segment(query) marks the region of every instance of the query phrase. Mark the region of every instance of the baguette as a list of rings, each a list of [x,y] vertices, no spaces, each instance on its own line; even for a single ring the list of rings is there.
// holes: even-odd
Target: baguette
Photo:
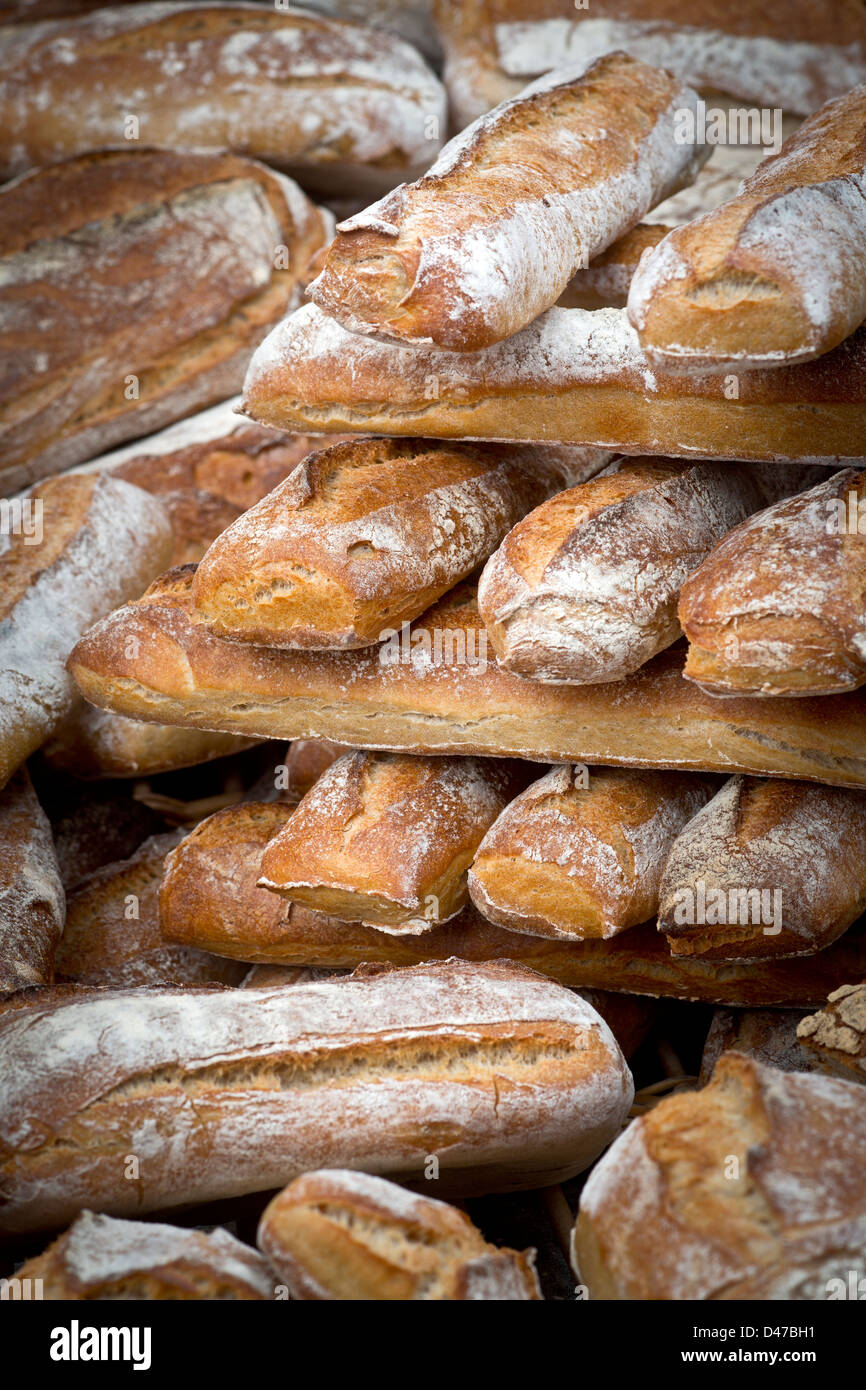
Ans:
[[[284,482],[214,541],[197,570],[193,590],[195,614],[218,635],[271,647],[348,648],[370,645],[419,615],[436,599],[484,562],[514,523],[551,494],[599,470],[608,455],[597,450],[435,444],[428,441],[374,439],[333,446],[306,458]]]
[[[101,867],[77,885],[67,898],[66,922],[55,957],[55,968],[58,978],[83,984],[113,988],[202,985],[209,983],[239,984],[246,973],[242,966],[200,950],[164,942],[159,929],[158,896],[166,856],[181,838],[180,831],[150,837],[126,860]]]
[[[556,686],[522,680],[487,659],[484,634],[470,585],[460,586],[438,603],[402,640],[348,653],[275,652],[220,640],[190,621],[191,573],[185,568],[162,577],[143,598],[94,626],[70,656],[69,671],[87,700],[134,718],[274,738],[319,737],[370,749],[525,758],[537,762],[579,762],[706,771],[739,771],[866,787],[865,697],[858,692],[815,701],[715,699],[681,678],[682,651],[670,647],[616,688]]]
[[[803,362],[828,352],[855,331],[866,318],[866,218],[862,189],[866,175],[866,147],[862,136],[866,117],[866,83],[818,111],[783,146],[780,153],[763,161],[735,198],[693,222],[677,228],[642,258],[629,290],[628,313],[651,364],[669,370],[728,371]]]
[[[866,793],[778,780],[764,780],[734,776],[686,825],[670,849],[659,892],[659,929],[665,933],[671,952],[708,960],[761,959],[813,954],[831,944],[866,910]]]
[[[623,310],[552,309],[511,339],[473,354],[383,342],[348,331],[310,304],[285,318],[253,354],[243,389],[243,408],[252,418],[283,430],[388,434],[467,439],[571,443],[631,453],[684,457],[831,462],[862,458],[866,389],[866,327],[817,361],[733,375],[667,373],[653,370]]]
[[[219,1227],[209,1232],[152,1222],[126,1221],[84,1210],[76,1217],[71,1226],[40,1255],[27,1261],[17,1272],[17,1279],[39,1280],[42,1299],[74,1301],[95,1300],[262,1300],[274,1297],[274,1275],[263,1256]]]
[[[0,793],[0,996],[33,986],[53,983],[55,950],[64,926],[65,897],[49,823],[34,791],[26,768],[22,768]]]
[[[541,1297],[532,1250],[522,1253],[489,1245],[465,1213],[441,1201],[411,1193],[381,1178],[346,1170],[323,1170],[298,1177],[268,1205],[260,1222],[257,1241],[278,1277],[287,1285],[292,1300],[361,1301],[539,1301]]]
[[[866,1189],[860,1157],[866,1138],[866,1109],[860,1088],[822,1076],[781,1072],[734,1051],[719,1059],[711,1084],[700,1091],[671,1096],[631,1124],[592,1173],[581,1194],[579,1218],[573,1236],[573,1263],[592,1300],[824,1300],[866,1275]]]
[[[668,851],[680,832],[713,793],[710,780],[686,774],[598,769],[588,775],[585,768],[557,767],[529,787],[507,806],[481,841],[469,874],[469,891],[477,909],[491,921],[512,931],[564,940],[607,939],[655,916],[658,906],[659,887]]]
[[[482,838],[526,779],[519,765],[469,758],[437,758],[350,751],[326,769],[264,851],[259,884],[301,904],[345,920],[364,921],[389,932],[417,934],[455,916],[468,900],[467,871]]]
[[[322,774],[340,757],[349,750],[347,746],[335,743],[325,739],[312,738],[295,740],[288,746],[284,762],[286,785],[283,791],[285,801],[297,802],[308,792]]]
[[[590,6],[577,9],[571,0],[434,0],[434,12],[446,57],[444,76],[455,120],[461,125],[515,92],[530,79],[565,61],[589,61],[620,47],[643,61],[668,67],[694,86],[728,93],[760,107],[782,107],[806,116],[827,100],[866,79],[866,26],[859,0],[837,0],[832,9],[815,5],[814,0],[767,0],[759,6],[752,0],[699,0],[686,11],[679,0],[593,0]]]
[[[137,596],[164,565],[171,549],[171,533],[160,501],[121,480],[96,477],[55,477],[36,487],[25,500],[38,527],[31,536],[20,531],[0,539],[0,788],[15,769],[49,737],[71,708],[76,692],[63,665],[75,643],[90,624],[127,599]]]
[[[166,147],[218,148],[253,155],[292,174],[321,192],[382,192],[407,174],[422,170],[440,146],[445,124],[445,96],[436,77],[412,47],[391,36],[290,9],[241,4],[155,4],[118,5],[81,18],[21,26],[2,34],[6,73],[0,88],[0,167],[7,178],[26,168],[129,139],[129,112],[136,117],[135,138]],[[63,114],[73,109],[74,122]]]
[[[398,1174],[423,1184],[425,1164],[437,1157],[442,1195],[538,1187],[573,1175],[590,1164],[620,1129],[634,1092],[625,1062],[605,1022],[577,996],[511,963],[479,965],[457,961],[272,990],[123,990],[0,1016],[0,1135],[0,1228],[12,1233],[64,1223],[89,1204],[117,1216],[271,1189],[323,1164]],[[125,1154],[139,1156],[139,1181],[126,1180]]]
[[[742,523],[723,539],[685,583],[679,601],[679,619],[690,643],[684,675],[711,693],[804,697],[853,690],[866,682],[866,617],[863,600],[866,574],[866,472],[845,468],[811,490],[779,502]]]
[[[831,993],[824,1008],[819,1012],[801,1020],[797,1028],[797,1037],[802,1049],[813,1059],[815,1065],[842,1079],[866,1083],[866,983],[844,985]]]
[[[677,142],[673,134],[679,111],[696,111],[698,96],[664,71],[646,66],[621,53],[611,53],[587,68],[558,69],[457,136],[418,183],[398,187],[363,212],[340,223],[319,275],[308,288],[313,301],[350,330],[471,353],[514,335],[555,303],[577,270],[629,230],[656,204],[694,178],[710,149]]]
[[[484,920],[470,903],[455,919],[422,935],[395,936],[358,923],[343,922],[287,901],[257,885],[262,850],[292,815],[290,806],[247,804],[220,810],[194,829],[169,856],[160,896],[161,929],[165,939],[244,961],[321,970],[352,969],[364,962],[401,967],[454,957],[476,961],[513,959],[567,986],[585,992],[613,1030],[624,1050],[632,1048],[633,1028],[624,1034],[622,1020],[596,992],[613,991],[631,1007],[634,995],[698,1000],[736,1007],[811,1007],[822,1003],[831,989],[866,972],[866,937],[861,926],[853,928],[831,947],[808,959],[714,964],[672,954],[654,924],[636,927],[621,937],[563,942],[506,931]]]
[[[107,778],[141,778],[196,765],[234,754],[254,746],[259,740],[242,738],[231,734],[145,723],[94,707],[79,698],[42,748],[41,756],[48,769],[91,781]]]
[[[484,567],[478,590],[479,610],[499,664],[518,675],[552,683],[594,684],[622,680],[682,635],[675,609],[682,584],[727,532],[761,507],[763,498],[759,483],[747,465],[697,463],[639,458],[614,461],[599,477],[557,494],[516,524]]]
[[[240,387],[251,349],[297,300],[308,260],[329,234],[329,221],[291,181],[256,162],[228,154],[142,149],[97,151],[26,175],[0,189],[3,331],[0,341],[0,491],[7,494],[227,397]],[[68,97],[50,107],[56,116],[71,109]],[[62,115],[62,129],[74,132],[80,127]]]

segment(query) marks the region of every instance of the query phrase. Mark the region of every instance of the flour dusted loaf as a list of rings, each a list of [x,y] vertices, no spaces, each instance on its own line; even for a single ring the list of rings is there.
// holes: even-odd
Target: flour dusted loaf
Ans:
[[[201,764],[242,751],[255,745],[259,740],[242,738],[232,734],[144,723],[96,707],[77,697],[67,717],[61,721],[40,753],[47,766],[57,771],[90,781],[106,778],[140,778]]]
[[[569,987],[586,992],[626,1050],[634,1036],[633,1021],[598,998],[598,991],[616,991],[620,1000],[631,1006],[633,995],[691,999],[737,1007],[811,1007],[821,1004],[830,990],[866,972],[866,938],[861,926],[853,927],[832,946],[807,959],[710,963],[690,957],[674,956],[652,922],[610,939],[561,940],[531,936],[501,928],[484,919],[470,902],[453,920],[417,935],[386,933],[361,923],[343,921],[286,900],[257,884],[263,850],[293,814],[289,805],[248,803],[219,811],[197,826],[169,855],[160,895],[160,927],[166,940],[240,960],[282,967],[318,970],[353,969],[363,963],[402,967],[455,957],[475,961],[513,959]]]
[[[825,1006],[820,1012],[801,1020],[797,1029],[797,1037],[802,1049],[811,1057],[816,1065],[842,1079],[866,1083],[866,982],[853,985],[844,985],[831,993]]]
[[[278,1277],[286,1283],[293,1300],[357,1301],[478,1300],[513,1301],[539,1300],[541,1296],[531,1251],[522,1253],[489,1245],[465,1213],[436,1199],[411,1193],[382,1178],[346,1170],[321,1170],[298,1177],[267,1206],[259,1227],[258,1243]]]
[[[688,823],[670,848],[660,888],[659,927],[665,933],[672,952],[712,960],[767,958],[812,954],[828,946],[866,910],[866,794],[858,791],[777,780],[735,776]]]
[[[677,228],[643,257],[630,287],[627,312],[652,363],[663,368],[726,371],[801,362],[827,352],[856,330],[866,317],[866,215],[862,192],[866,169],[866,83],[818,111],[783,146],[780,153],[763,161],[735,198],[697,220]]]
[[[718,1060],[724,1052],[734,1051],[746,1054],[761,1063],[784,1071],[817,1072],[821,1070],[819,1063],[798,1041],[797,1029],[804,1016],[802,1010],[778,1009],[753,1009],[733,1010],[720,1008],[714,1012],[702,1052],[699,1080],[701,1085],[708,1085]]]
[[[297,802],[304,796],[327,768],[349,749],[345,746],[325,739],[310,738],[293,740],[288,746],[284,761],[286,784],[281,799],[290,802]]]
[[[10,1232],[57,1225],[89,1205],[115,1216],[271,1189],[323,1164],[401,1175],[423,1184],[424,1164],[432,1154],[439,1158],[441,1194],[514,1190],[558,1181],[587,1167],[618,1132],[633,1099],[631,1075],[607,1025],[581,998],[510,962],[481,965],[455,961],[272,990],[123,990],[0,1016],[0,1228]],[[124,1176],[124,1154],[140,1158],[140,1179],[133,1183]]]
[[[587,68],[559,69],[455,137],[420,181],[397,188],[366,210],[340,223],[322,270],[308,290],[315,302],[350,330],[471,353],[512,336],[555,303],[577,270],[637,223],[656,204],[694,178],[710,149],[675,140],[677,112],[696,109],[697,95],[664,71],[649,67],[621,53],[611,53]]]
[[[65,897],[49,822],[34,791],[26,768],[21,768],[0,792],[0,996],[33,986],[49,984],[53,981],[55,950],[64,926]]]
[[[283,483],[216,539],[197,569],[193,591],[196,615],[219,635],[272,647],[348,648],[372,644],[412,619],[487,558],[512,525],[552,493],[597,471],[608,457],[603,451],[547,447],[449,444],[420,440],[372,439],[338,444],[306,457]]]
[[[492,759],[425,757],[371,752],[349,752],[324,771],[265,850],[259,883],[300,904],[345,920],[365,921],[388,931],[418,933],[455,916],[468,900],[467,871],[482,839],[511,798],[525,783],[524,767]]]
[[[810,696],[854,689],[866,682],[866,519],[866,472],[845,468],[808,491],[779,502],[742,523],[723,539],[683,586],[678,617],[690,642],[685,675],[710,692],[771,696]]]
[[[658,891],[667,854],[679,832],[712,794],[711,780],[687,774],[564,766],[553,769],[514,799],[500,815],[479,845],[469,876],[470,893],[478,910],[492,922],[518,932],[567,940],[611,937],[656,915]]]
[[[137,118],[136,138],[153,145],[227,149],[261,158],[323,191],[345,196],[347,191],[378,192],[425,168],[441,144],[445,126],[445,97],[437,78],[413,48],[392,36],[289,9],[257,4],[121,4],[75,20],[57,19],[9,31],[4,37],[5,76],[0,89],[2,167],[7,177],[31,166],[129,139],[128,115]]]
[[[191,571],[181,568],[162,577],[139,602],[125,606],[91,629],[70,657],[69,671],[87,699],[133,718],[272,738],[321,737],[355,746],[393,751],[520,757],[539,762],[578,762],[778,775],[855,786],[866,786],[866,748],[863,737],[864,696],[858,692],[815,701],[720,699],[705,695],[681,675],[682,651],[672,647],[616,686],[554,686],[526,680],[502,670],[490,656],[471,585],[458,586],[398,639],[356,652],[279,652],[218,639],[190,618]]]
[[[574,1238],[574,1264],[592,1300],[823,1300],[866,1274],[866,1188],[860,1156],[866,1137],[866,1109],[860,1087],[822,1076],[785,1073],[735,1052],[721,1057],[709,1087],[669,1097],[632,1124],[595,1168],[583,1190]]]
[[[0,537],[0,788],[23,761],[45,741],[72,707],[76,691],[65,669],[66,658],[82,633],[96,620],[127,599],[136,597],[162,568],[171,552],[171,531],[161,502],[126,482],[110,478],[61,476],[38,485],[22,502],[22,528]]]
[[[252,349],[296,301],[310,257],[329,235],[329,221],[290,180],[252,160],[224,153],[176,152],[132,147],[89,153],[26,175],[0,188],[3,335],[0,339],[0,491],[7,493],[231,396],[239,387]],[[68,99],[61,98],[49,107],[67,132],[79,130]]]
[[[49,1300],[261,1300],[273,1298],[276,1281],[264,1257],[219,1227],[209,1232],[157,1223],[120,1220],[84,1209],[69,1228],[40,1255],[26,1262],[17,1272],[18,1279],[40,1279],[42,1297]]]
[[[244,410],[256,420],[283,430],[374,433],[466,439],[515,440],[591,445],[632,454],[760,460],[856,460],[862,458],[864,409],[866,405],[866,327],[814,362],[740,373],[734,380],[718,373],[688,374],[653,369],[623,309],[552,308],[510,339],[474,353],[381,341],[347,330],[314,305],[306,305],[283,320],[254,352],[244,384]]]
[[[479,610],[498,661],[505,669],[536,680],[557,683],[593,684],[623,679],[682,635],[675,609],[682,584],[727,532],[763,505],[760,483],[747,465],[680,462],[659,458],[618,459],[596,478],[555,495],[517,523],[485,566],[478,588]]]

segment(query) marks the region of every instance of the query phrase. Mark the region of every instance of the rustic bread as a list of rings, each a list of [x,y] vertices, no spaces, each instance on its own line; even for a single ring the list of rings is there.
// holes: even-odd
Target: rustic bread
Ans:
[[[55,950],[64,926],[65,898],[49,822],[32,787],[26,768],[21,768],[0,792],[0,995],[53,982]]]
[[[293,901],[344,920],[365,921],[386,931],[419,933],[455,916],[468,900],[467,872],[480,842],[509,800],[526,781],[525,767],[491,759],[435,758],[368,752],[347,752],[324,771],[262,854],[260,884]]]
[[[866,1109],[860,1088],[828,1077],[781,1072],[736,1052],[721,1057],[709,1087],[669,1097],[632,1124],[595,1168],[581,1194],[580,1213],[574,1235],[574,1264],[592,1299],[635,1300],[822,1300],[866,1275],[866,1187],[860,1158],[866,1138]]]
[[[78,698],[43,747],[41,755],[49,768],[87,780],[110,778],[140,778],[204,763],[245,750],[259,742],[231,734],[145,723],[97,708]]]
[[[713,793],[711,780],[688,774],[563,766],[553,769],[509,803],[479,845],[469,875],[469,891],[479,912],[499,926],[532,935],[564,939],[609,938],[655,916],[662,873],[668,853],[678,834]]]
[[[798,1026],[805,1016],[802,1010],[782,1009],[746,1009],[736,1010],[721,1008],[714,1011],[702,1053],[699,1078],[700,1085],[709,1084],[717,1062],[723,1053],[733,1051],[746,1054],[762,1064],[778,1068],[783,1071],[816,1072],[821,1069],[818,1063],[798,1041]]]
[[[297,802],[306,794],[322,774],[340,757],[349,750],[346,745],[338,744],[325,739],[309,738],[294,740],[287,748],[284,762],[286,786],[282,789],[284,801]]]
[[[413,1194],[382,1178],[347,1170],[319,1170],[296,1179],[268,1204],[259,1226],[257,1243],[293,1299],[340,1301],[475,1301],[528,1301],[541,1299],[532,1250],[523,1253],[490,1245],[462,1210],[430,1197]]]
[[[548,685],[515,677],[487,657],[485,634],[469,584],[455,589],[398,639],[356,652],[279,652],[221,640],[190,620],[191,571],[181,568],[162,577],[139,602],[125,607],[92,628],[70,657],[69,670],[86,699],[134,718],[273,738],[324,737],[353,746],[399,751],[520,757],[539,762],[578,762],[778,775],[856,786],[866,785],[866,755],[861,738],[866,698],[859,691],[822,700],[721,700],[704,694],[681,676],[682,652],[672,647],[615,687]]]
[[[863,600],[866,577],[866,472],[846,468],[804,493],[779,502],[741,524],[725,537],[683,585],[678,614],[690,643],[685,675],[710,692],[773,696],[822,695],[852,689],[866,682],[866,619]]]
[[[238,391],[252,349],[297,299],[309,258],[329,235],[330,222],[290,180],[254,161],[229,154],[128,148],[92,152],[26,175],[0,189],[4,331],[0,344],[0,437],[3,455],[0,490],[8,495],[36,479],[90,458],[122,441],[148,433]],[[67,98],[47,108],[67,132],[81,130]],[[44,99],[46,88],[36,85],[33,95]]]
[[[825,1006],[820,1012],[801,1020],[797,1028],[797,1036],[802,1048],[818,1067],[846,1080],[866,1083],[866,982],[855,985],[844,985],[831,993]]]
[[[154,3],[118,5],[81,18],[18,27],[5,35],[5,76],[0,88],[0,165],[6,178],[34,165],[130,139],[128,114],[137,119],[133,137],[155,145],[236,150],[287,171],[321,192],[379,192],[425,168],[445,134],[445,96],[439,81],[413,48],[388,34],[315,16],[286,6]]]
[[[66,658],[85,629],[127,599],[136,597],[163,567],[172,547],[168,521],[159,501],[124,481],[109,478],[72,476],[52,478],[38,486],[24,499],[39,527],[31,536],[20,531],[0,536],[0,788],[14,770],[49,737],[73,705],[76,691],[65,669]]]
[[[421,1184],[430,1159],[438,1160],[441,1195],[538,1187],[573,1175],[589,1165],[617,1133],[633,1100],[632,1079],[608,1026],[580,997],[514,964],[452,962],[270,990],[117,990],[0,1016],[0,1229],[10,1232],[57,1225],[91,1205],[114,1216],[272,1189],[323,1163],[407,1177]],[[126,1179],[123,1155],[139,1157],[139,1181]]]

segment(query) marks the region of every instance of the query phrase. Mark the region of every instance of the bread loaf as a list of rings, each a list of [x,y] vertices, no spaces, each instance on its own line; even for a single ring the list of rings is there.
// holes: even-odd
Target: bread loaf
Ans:
[[[237,753],[253,746],[259,740],[242,738],[231,734],[145,723],[97,708],[77,697],[67,717],[60,722],[43,748],[41,756],[48,768],[88,780],[107,778],[141,778],[200,764]]]
[[[418,183],[398,187],[363,212],[340,223],[321,272],[308,289],[315,302],[350,330],[471,353],[512,336],[555,303],[577,270],[634,226],[653,206],[694,178],[710,149],[675,141],[678,112],[697,110],[697,95],[665,72],[635,61],[624,53],[611,53],[591,65],[557,70],[460,133]]]
[[[866,576],[866,497],[866,472],[846,468],[804,493],[782,501],[747,520],[725,537],[683,585],[678,614],[690,643],[685,675],[710,692],[771,696],[810,696],[851,690],[866,682],[866,619],[863,598]]]
[[[476,961],[513,959],[567,986],[589,993],[589,1000],[605,1018],[625,1051],[634,1043],[633,1020],[625,1020],[598,997],[598,991],[613,991],[631,1009],[634,994],[726,1003],[730,1007],[810,1007],[822,1003],[831,989],[866,972],[866,935],[858,924],[833,945],[808,959],[717,963],[671,955],[664,938],[650,922],[611,940],[561,941],[504,930],[483,919],[471,903],[452,921],[420,935],[396,936],[359,923],[341,921],[290,902],[257,885],[263,849],[293,813],[288,805],[244,804],[219,811],[197,826],[168,857],[160,898],[161,927],[164,939],[236,959],[313,970],[353,969],[364,962],[402,967],[455,957]]]
[[[52,793],[47,808],[51,822],[58,862],[64,887],[67,892],[100,866],[130,857],[148,836],[166,831],[165,821],[160,814],[133,795],[134,787],[106,781],[87,785],[52,771],[47,781]],[[46,779],[40,779],[44,788]]]
[[[591,1163],[617,1133],[631,1104],[633,1087],[622,1055],[604,1021],[578,997],[511,963],[479,965],[453,962],[273,990],[121,990],[0,1016],[0,1228],[10,1232],[57,1225],[90,1205],[114,1216],[272,1189],[323,1163],[423,1180],[425,1162],[438,1158],[441,1195],[537,1187],[574,1174]],[[124,1154],[139,1157],[139,1181],[125,1178]]]
[[[455,916],[468,900],[467,872],[480,842],[510,798],[527,781],[519,765],[475,758],[434,758],[365,752],[348,752],[325,770],[263,853],[259,884],[301,904],[345,920],[364,921],[388,931],[418,933]]]
[[[150,837],[129,859],[97,869],[73,889],[67,899],[66,923],[55,957],[55,970],[60,979],[114,988],[203,985],[209,983],[239,984],[245,973],[242,966],[200,950],[163,942],[159,927],[158,896],[166,855],[181,839],[180,831]]]
[[[565,766],[553,769],[510,803],[484,836],[469,873],[469,890],[479,912],[496,924],[515,931],[567,940],[611,937],[655,916],[664,863],[677,835],[713,792],[710,780],[685,774]]]
[[[798,1042],[797,1029],[804,1016],[802,1010],[772,1009],[752,1009],[740,1010],[718,1009],[714,1012],[702,1054],[699,1079],[702,1086],[709,1083],[718,1060],[723,1053],[733,1051],[746,1054],[762,1064],[785,1071],[814,1072],[821,1070],[818,1064]]]
[[[283,799],[290,802],[297,802],[306,794],[326,769],[348,750],[347,746],[335,743],[325,739],[312,738],[295,740],[287,748],[284,765],[286,769],[286,785]]]
[[[866,317],[866,217],[862,193],[866,170],[863,128],[866,121],[866,83],[818,111],[783,146],[780,153],[763,161],[735,198],[693,222],[675,229],[656,247],[645,254],[632,281],[628,299],[628,315],[652,364],[667,369],[728,371],[806,361],[829,351],[855,331]]]
[[[267,1206],[259,1227],[258,1243],[278,1277],[287,1285],[293,1300],[357,1301],[476,1300],[516,1301],[539,1300],[541,1295],[534,1267],[534,1250],[522,1253],[489,1245],[464,1212],[430,1197],[413,1194],[381,1178],[348,1170],[323,1170],[298,1177]]]
[[[219,1227],[209,1232],[152,1222],[122,1221],[86,1210],[42,1254],[26,1262],[17,1272],[17,1278],[39,1280],[42,1299],[73,1301],[96,1300],[260,1300],[274,1298],[275,1279],[264,1257]]]
[[[844,985],[831,993],[825,1007],[818,1013],[801,1020],[797,1029],[798,1041],[817,1066],[842,1079],[866,1083],[866,983]]]
[[[487,657],[485,637],[470,586],[456,588],[401,637],[372,649],[342,653],[277,652],[218,639],[190,620],[190,571],[179,570],[162,577],[138,603],[127,606],[90,630],[70,658],[69,669],[86,699],[134,718],[275,738],[324,737],[351,745],[394,751],[523,757],[536,762],[578,762],[700,770],[739,771],[866,786],[866,752],[862,740],[864,697],[858,692],[815,701],[715,699],[681,678],[682,651],[671,647],[615,688],[550,686],[511,675]]]
[[[38,478],[90,458],[117,443],[147,433],[231,395],[239,387],[252,349],[297,299],[309,259],[330,233],[328,220],[291,181],[254,161],[227,154],[128,148],[94,152],[31,173],[0,189],[3,334],[0,338],[0,438],[3,456],[0,490],[8,495]],[[76,108],[68,93],[46,109],[65,132],[78,133],[82,127],[64,113]],[[47,87],[33,86],[33,96],[44,101]]]
[[[710,1086],[670,1097],[632,1123],[594,1170],[582,1192],[574,1242],[574,1263],[593,1300],[817,1300],[844,1297],[852,1272],[855,1283],[866,1274],[866,1188],[859,1156],[866,1138],[866,1109],[859,1087],[825,1077],[782,1072],[735,1052],[721,1057]]]
[[[63,665],[78,638],[95,621],[127,599],[136,597],[163,567],[171,549],[171,532],[160,501],[118,479],[91,477],[55,477],[36,487],[22,503],[33,524],[0,537],[0,788],[23,761],[45,741],[72,707],[76,691]]]
[[[195,614],[219,635],[272,647],[351,648],[378,642],[415,617],[485,560],[513,524],[552,493],[599,470],[608,455],[598,450],[454,444],[374,439],[336,445],[307,457],[282,484],[233,524],[211,545],[197,571],[193,589]]]
[[[53,981],[55,950],[64,925],[65,897],[49,823],[34,791],[26,768],[21,768],[0,792],[0,995]]]
[[[445,94],[434,74],[410,46],[391,36],[289,9],[258,4],[122,4],[75,20],[58,19],[9,31],[5,37],[5,77],[0,89],[3,136],[0,153],[5,176],[76,153],[137,138],[154,145],[235,150],[284,169],[322,192],[380,192],[425,167],[441,145],[445,124]],[[137,121],[131,137],[129,115]]]
[[[285,318],[253,354],[244,385],[244,410],[256,420],[283,430],[366,433],[467,439],[570,443],[636,454],[733,459],[838,461],[862,458],[864,405],[866,398],[866,327],[817,361],[728,375],[654,371],[624,310],[551,309],[511,339],[474,353],[379,341],[349,331],[311,304]]]
[[[665,933],[672,952],[712,960],[770,958],[811,954],[826,947],[866,910],[866,796],[863,792],[800,783],[735,776],[688,823],[670,848],[659,894],[659,928]]]
[[[682,635],[675,609],[683,582],[728,531],[762,506],[761,488],[747,465],[698,463],[640,458],[616,460],[599,477],[555,495],[515,525],[486,565],[478,586],[479,610],[498,661],[507,670],[537,680],[556,683],[594,684],[624,679]]]

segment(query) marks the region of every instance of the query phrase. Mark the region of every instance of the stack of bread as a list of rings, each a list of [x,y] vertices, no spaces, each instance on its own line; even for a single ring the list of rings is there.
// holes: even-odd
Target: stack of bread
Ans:
[[[2,7],[0,94],[0,505],[0,1246],[9,1269],[56,1299],[821,1300],[866,1268],[866,1073],[866,13],[852,0],[826,19],[810,4],[703,3],[685,27],[665,0],[378,4],[91,4],[23,0]],[[738,102],[753,106],[763,143],[737,141]],[[705,135],[710,104],[729,134],[720,147]]]

